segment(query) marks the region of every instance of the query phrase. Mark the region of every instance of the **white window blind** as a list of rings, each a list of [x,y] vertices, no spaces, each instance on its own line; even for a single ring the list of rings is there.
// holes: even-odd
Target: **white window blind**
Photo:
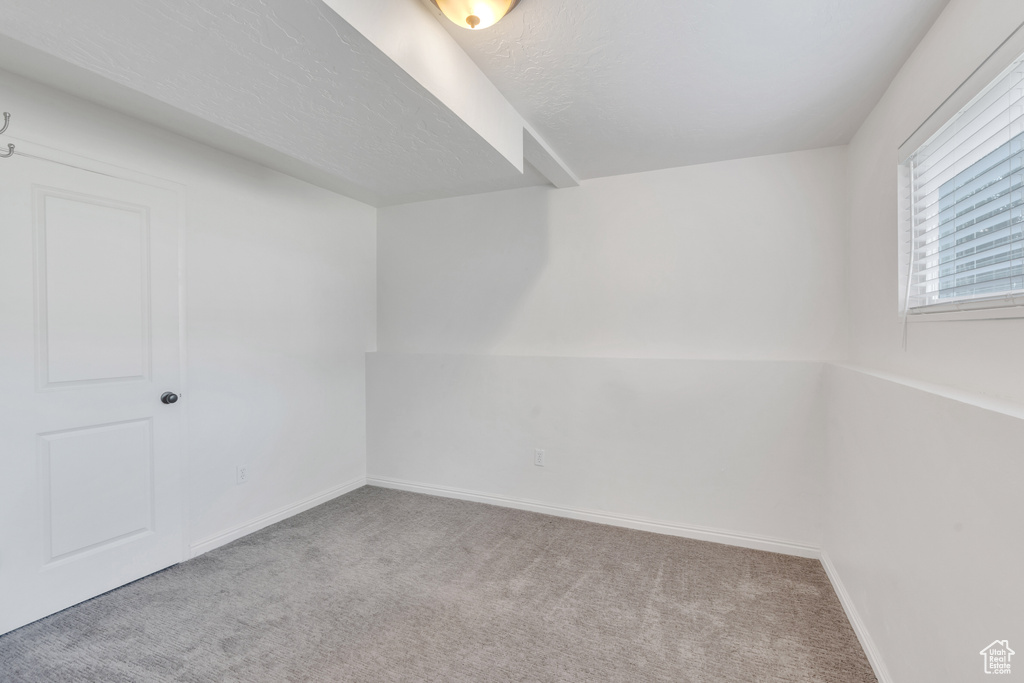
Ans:
[[[905,246],[902,257],[909,260],[904,293],[906,311],[913,313],[981,305],[1024,304],[1024,54],[904,162]]]

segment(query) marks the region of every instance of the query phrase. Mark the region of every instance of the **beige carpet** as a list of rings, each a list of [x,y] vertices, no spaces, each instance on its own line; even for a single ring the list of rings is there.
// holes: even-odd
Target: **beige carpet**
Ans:
[[[875,679],[822,569],[816,561],[580,522],[478,504],[367,487],[207,554],[0,637],[0,677],[5,683],[295,681],[486,681],[863,682]]]

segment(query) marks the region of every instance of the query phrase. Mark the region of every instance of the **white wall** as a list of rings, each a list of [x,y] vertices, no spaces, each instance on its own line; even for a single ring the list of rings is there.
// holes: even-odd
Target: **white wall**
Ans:
[[[917,323],[909,325],[907,350],[901,348],[902,329],[897,316],[897,148],[1024,19],[1024,4],[1017,0],[952,0],[849,145],[850,225],[848,256],[851,359],[863,370],[830,369],[825,377],[829,411],[824,549],[874,645],[875,652],[897,681],[965,681],[983,678],[979,651],[995,639],[1009,639],[1013,648],[1024,642],[1024,587],[1017,571],[1024,563],[1021,445],[1024,434],[1024,320]]]
[[[1024,443],[1024,406],[997,402],[963,392],[831,365],[825,371],[828,439],[824,549],[894,682],[963,682],[985,679],[979,652],[995,639],[1007,639],[1018,653],[1024,640],[1024,595],[1020,575],[1024,552],[1024,458],[1020,457],[1020,444]]]
[[[907,352],[901,348],[902,327],[897,314],[899,275],[897,259],[897,149],[932,112],[1024,21],[1024,4],[1017,0],[953,0],[915,51],[849,146],[851,227],[849,244],[851,359],[858,364],[928,381],[953,385],[981,393],[1024,401],[1024,354],[1018,352],[1024,343],[1024,319],[997,321],[967,321],[911,324],[909,328]]]
[[[572,510],[656,520],[677,530],[713,528],[744,537],[742,543],[782,539],[794,553],[819,544],[818,503],[822,441],[817,405],[819,362],[843,354],[844,327],[842,246],[845,233],[845,154],[837,148],[742,160],[588,181],[568,190],[527,189],[380,209],[378,229],[379,352],[368,365],[368,468],[372,482],[452,488]],[[552,462],[542,471],[532,465],[533,448],[547,448]]]
[[[819,514],[824,443],[819,398],[821,363],[644,359],[568,358],[378,353],[369,355],[368,411],[371,483],[422,490],[459,489],[440,492],[487,500],[489,496],[542,505],[536,509],[631,526],[811,556],[820,545]],[[534,466],[533,457],[536,448],[545,450],[545,466]]]
[[[8,134],[29,141],[19,146],[27,151],[40,144],[180,183],[184,186],[187,380],[183,402],[188,422],[191,536],[194,543],[228,532],[257,518],[362,477],[365,465],[364,353],[375,347],[375,209],[0,71],[0,108],[14,114]],[[244,486],[235,485],[235,467],[250,464],[253,478]]]
[[[381,351],[428,353],[489,353],[522,355],[750,359],[830,359],[843,355],[844,328],[843,247],[845,216],[845,160],[843,147],[588,180],[581,187],[561,190],[532,188],[384,208],[379,213],[379,342]]]
[[[187,322],[188,420],[193,496],[191,505],[193,538],[198,542],[274,511],[365,476],[365,352],[375,347],[375,216],[372,208],[285,177],[236,169],[192,186],[189,195],[190,230],[187,239]],[[250,479],[244,486],[235,485],[235,466],[250,465]]]

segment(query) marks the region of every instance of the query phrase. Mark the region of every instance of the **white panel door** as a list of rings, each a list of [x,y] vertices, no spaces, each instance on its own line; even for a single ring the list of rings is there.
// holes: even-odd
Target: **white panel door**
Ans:
[[[0,161],[0,634],[183,560],[182,471],[180,403],[163,403],[163,392],[178,393],[180,381],[177,194],[171,190],[36,159],[19,156]]]

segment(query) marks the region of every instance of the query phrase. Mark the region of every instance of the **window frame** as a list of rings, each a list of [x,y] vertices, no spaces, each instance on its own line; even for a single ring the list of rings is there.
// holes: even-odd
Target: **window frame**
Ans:
[[[912,253],[912,216],[910,202],[911,173],[908,162],[913,155],[955,120],[994,83],[1024,56],[1024,24],[1021,24],[932,112],[899,148],[897,170],[898,212],[898,318],[905,322],[935,322],[961,320],[1024,318],[1024,290],[1013,290],[989,296],[909,308],[909,299]]]

